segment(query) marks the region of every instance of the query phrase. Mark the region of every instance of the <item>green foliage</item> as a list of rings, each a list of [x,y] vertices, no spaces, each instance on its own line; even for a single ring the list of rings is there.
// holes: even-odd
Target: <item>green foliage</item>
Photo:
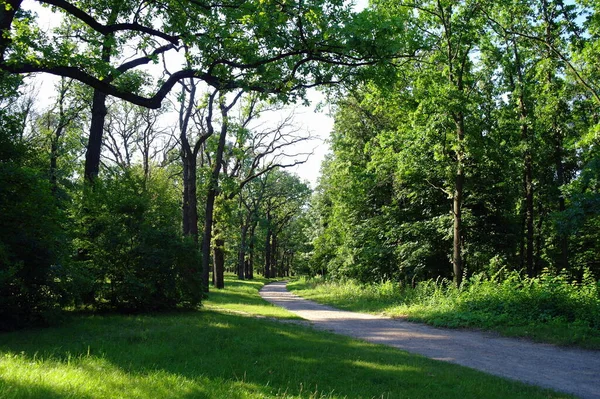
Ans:
[[[13,160],[0,159],[0,245],[0,330],[45,321],[45,313],[53,309],[58,303],[54,275],[62,254],[60,240],[62,233],[59,228],[58,220],[59,214],[44,175],[34,168],[23,166]]]
[[[75,245],[78,250],[77,267],[88,279],[88,286],[79,284],[81,300],[99,307],[108,307],[130,311],[141,311],[169,309],[179,306],[196,306],[201,300],[199,255],[195,243],[182,237],[179,228],[180,213],[177,198],[177,190],[167,178],[166,174],[157,170],[147,182],[139,169],[131,169],[121,175],[105,177],[84,190],[75,218],[80,230]]]
[[[570,237],[570,246],[574,249],[573,268],[581,271],[587,268],[593,270],[595,274],[600,274],[600,155],[592,152],[590,156],[591,160],[586,164],[581,173],[576,179],[563,189],[568,199],[568,207],[562,212],[555,213],[555,220],[559,233]]]
[[[22,138],[24,129],[23,122],[27,115],[26,110],[19,109],[17,99],[20,80],[7,77],[2,73],[0,84],[3,90],[0,99],[0,330],[48,322],[59,302],[58,289],[54,276],[64,257],[64,235],[60,228],[60,213],[52,196],[44,170],[40,167],[36,154],[28,148]]]
[[[100,89],[110,89],[111,94],[144,105],[158,106],[160,101],[149,101],[140,95],[150,86],[150,93],[158,93],[158,100],[162,100],[170,88],[164,81],[150,82],[138,68],[151,62],[156,63],[161,54],[171,52],[183,45],[190,50],[179,67],[181,73],[201,79],[211,86],[227,88],[240,88],[264,94],[273,93],[285,102],[304,96],[306,88],[314,84],[329,84],[353,74],[348,67],[375,63],[380,70],[389,70],[389,64],[380,61],[397,54],[414,51],[413,40],[389,42],[389,36],[404,33],[403,19],[399,15],[382,12],[377,14],[367,10],[355,16],[348,1],[335,0],[286,1],[254,0],[241,3],[220,3],[204,4],[200,2],[157,1],[140,8],[138,2],[129,0],[115,2],[81,1],[64,3],[51,8],[56,19],[64,17],[65,24],[51,34],[42,31],[34,15],[19,8],[14,19],[7,17],[1,29],[6,29],[0,42],[0,60],[4,67],[16,73],[38,71],[72,77]],[[121,64],[120,56],[133,48],[140,56]],[[171,44],[170,50],[161,44],[165,39]],[[100,81],[106,85],[100,88]]]
[[[587,3],[588,8],[537,1],[502,1],[487,3],[465,1],[375,2],[376,10],[405,17],[405,30],[420,33],[419,53],[401,65],[393,79],[372,75],[368,83],[351,87],[337,102],[335,128],[331,138],[332,154],[323,165],[322,174],[313,203],[314,230],[310,273],[375,282],[388,279],[412,284],[421,280],[450,277],[452,260],[460,253],[465,276],[498,270],[499,264],[513,270],[527,269],[534,276],[546,268],[556,271],[565,268],[580,277],[586,267],[598,275],[598,104],[595,94],[597,59],[568,46],[579,37],[582,48],[597,46],[597,7]],[[577,14],[590,12],[586,25],[579,24]],[[461,210],[460,229],[458,223],[456,207]],[[573,76],[574,69],[585,75]]]

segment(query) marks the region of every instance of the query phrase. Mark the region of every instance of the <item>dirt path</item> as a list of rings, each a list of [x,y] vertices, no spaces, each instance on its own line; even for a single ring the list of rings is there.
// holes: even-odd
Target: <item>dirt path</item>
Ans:
[[[472,331],[440,329],[428,326],[380,316],[344,311],[303,299],[287,291],[285,282],[276,282],[263,287],[260,293],[265,300],[285,308],[309,321],[317,328],[323,329],[379,344],[384,344],[434,359],[455,363],[492,374],[575,395],[587,399],[600,399],[600,352],[561,348],[546,344],[538,344],[523,340],[497,337],[492,334]]]

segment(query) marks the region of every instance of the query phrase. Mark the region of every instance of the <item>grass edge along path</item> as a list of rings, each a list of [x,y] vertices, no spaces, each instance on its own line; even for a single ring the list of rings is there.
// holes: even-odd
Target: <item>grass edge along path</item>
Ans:
[[[594,281],[577,288],[562,276],[533,279],[522,278],[516,273],[511,273],[506,280],[500,283],[488,280],[469,281],[462,290],[434,281],[423,282],[415,288],[405,287],[389,282],[374,284],[363,284],[350,280],[342,282],[302,278],[290,282],[287,286],[290,291],[304,298],[345,310],[382,315],[449,328],[472,328],[496,332],[504,336],[527,338],[537,342],[566,346],[573,346],[585,349],[600,350],[600,282]]]
[[[466,368],[413,355],[380,345],[375,345],[305,327],[248,316],[254,314],[282,319],[290,319],[285,313],[279,314],[257,295],[263,282],[234,282],[230,277],[226,283],[231,287],[225,291],[212,291],[204,309],[198,311],[150,315],[74,315],[64,326],[0,334],[0,395],[3,399],[24,398],[249,398],[421,398],[439,397],[463,399],[474,398],[570,398],[565,395],[492,376]]]

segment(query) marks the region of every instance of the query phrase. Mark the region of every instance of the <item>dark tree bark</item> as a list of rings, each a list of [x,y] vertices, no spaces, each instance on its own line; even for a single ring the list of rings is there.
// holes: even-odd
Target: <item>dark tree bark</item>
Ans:
[[[251,224],[249,234],[248,259],[247,266],[246,279],[253,279],[254,275],[254,271],[255,241],[255,231],[258,221],[254,220]]]
[[[271,270],[270,277],[273,278],[277,277],[278,269],[279,269],[277,255],[278,246],[277,243],[277,236],[275,232],[272,232],[271,239],[271,251],[270,249],[271,260],[270,264]]]
[[[93,96],[92,107],[92,116],[85,160],[85,166],[84,175],[85,179],[88,183],[92,183],[99,173],[101,151],[102,147],[102,139],[104,130],[104,126],[107,113],[106,102],[107,95],[95,89]]]
[[[219,176],[223,160],[223,156],[228,128],[228,122],[227,113],[235,104],[242,94],[241,90],[229,105],[225,106],[223,97],[220,98],[219,103],[222,118],[220,134],[215,158],[210,178],[206,201],[204,230],[201,249],[202,253],[203,287],[205,292],[208,292],[209,271],[210,263],[210,254],[214,216],[214,210],[215,200],[219,190]],[[213,131],[212,111],[208,113],[207,119],[207,123],[209,134]],[[215,276],[215,283],[224,277],[222,276]],[[209,108],[214,100],[214,94],[210,100]]]
[[[56,197],[58,194],[58,163],[60,142],[66,128],[72,121],[74,117],[67,116],[65,108],[66,104],[66,99],[68,88],[64,78],[62,78],[59,89],[58,98],[58,116],[51,139],[50,160],[49,179],[52,193]],[[48,129],[51,130],[51,115],[48,115]]]
[[[563,161],[564,157],[564,137],[558,123],[559,111],[560,110],[556,109],[552,118],[552,131],[555,143],[554,154],[556,173],[556,182],[559,189],[566,183],[565,169]],[[560,34],[557,30],[557,25],[555,21],[557,14],[557,9],[552,9],[548,0],[542,0],[542,14],[545,24],[545,40],[551,47],[555,46],[555,37]],[[566,234],[558,233],[558,245],[560,252],[558,263],[560,269],[568,269],[569,265],[568,238]],[[559,212],[564,212],[566,208],[564,195],[559,190],[558,203]],[[555,78],[555,71],[549,70],[547,76],[547,82],[552,88]],[[546,55],[549,59],[556,60],[556,54],[549,49],[547,49]]]
[[[192,80],[189,87],[182,83],[182,96],[184,97],[181,103],[179,113],[179,122],[181,147],[180,152],[183,169],[183,193],[182,204],[183,234],[192,237],[197,244],[199,240],[197,198],[197,155],[201,144],[206,138],[200,137],[192,149],[188,137],[190,121],[195,108],[196,90],[196,85]],[[190,94],[189,95],[186,102],[186,93]]]
[[[529,112],[527,107],[525,95],[525,84],[517,41],[513,39],[513,49],[518,89],[518,110],[519,114],[521,139],[525,146],[523,169],[523,186],[525,207],[524,216],[525,238],[525,266],[530,277],[534,277],[538,273],[535,269],[534,254],[534,241],[535,237],[534,220],[534,200],[533,177],[533,159],[531,151],[531,133],[527,122]]]
[[[271,253],[272,247],[271,243],[272,233],[270,226],[268,226],[267,231],[265,243],[265,262],[264,273],[263,273],[266,278],[271,278],[271,267],[272,257]],[[267,218],[269,224],[270,222],[270,215],[271,214],[267,213]]]
[[[464,156],[463,145],[465,134],[464,115],[461,111],[456,118],[457,132],[456,130],[458,144],[456,152],[457,168],[455,179],[455,189],[453,197],[453,265],[454,283],[459,287],[462,282],[463,267],[462,246],[462,209],[465,177],[464,172],[463,160]]]
[[[214,206],[217,193],[218,176],[220,168],[220,162],[217,162],[213,169],[210,179],[210,183],[207,195],[205,207],[205,218],[202,242],[201,248],[202,254],[203,286],[204,291],[208,293],[208,283],[210,276],[210,250],[211,246],[213,222],[214,210]],[[221,148],[221,139],[219,142],[219,148]],[[223,147],[224,145],[224,138],[223,141]]]
[[[213,260],[213,264],[214,268],[213,273],[213,285],[218,289],[224,289],[224,268],[225,260],[224,247],[225,243],[224,239],[219,237],[214,240],[213,253],[214,251]]]
[[[183,170],[183,185],[184,185],[182,210],[183,218],[183,234],[193,237],[197,244],[199,235],[198,224],[197,197],[197,162],[195,156],[192,154],[182,154]]]
[[[453,281],[458,287],[462,283],[464,263],[462,251],[463,247],[463,222],[462,217],[464,197],[465,177],[465,138],[466,134],[465,119],[465,111],[461,104],[458,109],[454,109],[451,113],[455,126],[456,143],[454,153],[456,168],[454,187],[452,195],[453,237],[453,253],[452,257],[453,271]],[[472,39],[466,38],[456,32],[452,16],[453,12],[452,5],[443,6],[438,2],[439,17],[444,27],[444,32],[448,72],[448,81],[451,87],[459,94],[465,98],[467,89],[464,82],[469,62],[470,51],[473,45]],[[474,18],[473,11],[467,18]]]
[[[10,31],[16,12],[21,6],[22,0],[6,0],[4,5],[0,7],[0,64],[4,64],[4,56],[5,52],[11,41],[10,36],[8,33]]]
[[[559,188],[566,183],[565,173],[563,161],[563,155],[564,151],[562,145],[563,138],[558,128],[556,131],[556,146],[555,153],[557,177],[557,183]],[[569,255],[568,236],[565,234],[559,233],[559,244],[560,252],[559,267],[562,269],[568,269],[569,265]],[[563,194],[559,192],[558,203],[559,212],[563,213],[566,209],[565,199]]]
[[[246,275],[246,253],[247,241],[248,229],[249,227],[247,222],[243,221],[242,220],[242,224],[240,228],[240,246],[238,252],[238,278],[241,280],[245,279]]]
[[[100,160],[105,121],[107,113],[106,100],[107,94],[95,88],[92,103],[92,115],[90,127],[90,131],[85,159],[84,179],[91,184],[98,175],[100,166]],[[107,63],[111,60],[112,44],[114,37],[114,32],[105,36],[102,46],[101,53],[101,60]],[[119,14],[120,8],[116,3],[108,16],[108,24],[114,24]],[[114,78],[109,77],[106,80],[109,84]]]

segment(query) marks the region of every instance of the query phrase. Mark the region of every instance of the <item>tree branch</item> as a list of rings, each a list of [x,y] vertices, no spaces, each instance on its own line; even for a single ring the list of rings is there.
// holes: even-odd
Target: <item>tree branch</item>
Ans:
[[[135,31],[162,38],[174,45],[179,45],[179,37],[167,34],[158,30],[142,25],[136,22],[132,23],[123,23],[107,25],[104,25],[100,23],[90,15],[69,2],[64,0],[37,0],[39,3],[51,5],[61,9],[80,20],[96,31],[106,36],[107,35],[120,31]]]

